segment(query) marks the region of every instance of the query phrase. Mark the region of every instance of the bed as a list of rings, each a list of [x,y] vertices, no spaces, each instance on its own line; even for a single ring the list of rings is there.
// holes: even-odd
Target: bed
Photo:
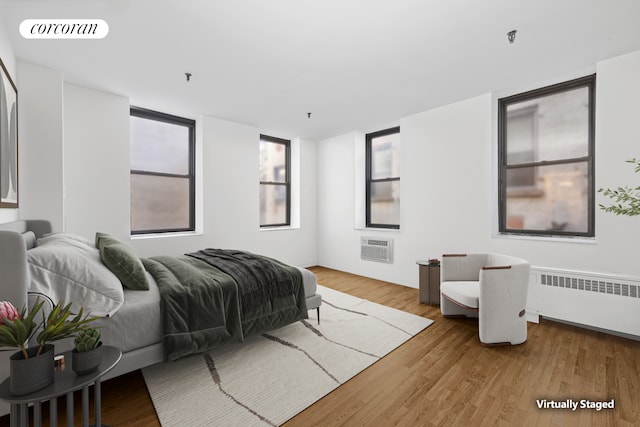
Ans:
[[[318,322],[321,297],[316,291],[316,279],[313,273],[303,268],[283,265],[292,275],[291,295],[278,294],[265,304],[264,296],[257,295],[255,300],[245,297],[252,302],[252,306],[232,294],[241,292],[227,282],[218,293],[224,293],[224,297],[216,302],[217,295],[197,297],[203,300],[203,310],[212,305],[231,305],[233,310],[222,315],[224,325],[213,327],[206,325],[201,328],[206,338],[202,344],[202,333],[186,343],[182,341],[181,321],[166,326],[167,311],[185,311],[181,294],[176,297],[174,307],[167,303],[166,293],[176,270],[190,269],[189,264],[197,264],[199,269],[185,280],[189,282],[197,280],[212,281],[208,271],[225,270],[208,264],[207,258],[213,250],[198,251],[181,257],[153,257],[139,260],[127,246],[105,234],[97,233],[95,242],[67,233],[52,233],[50,222],[42,220],[23,220],[0,225],[0,300],[9,300],[17,307],[33,303],[36,298],[63,299],[102,317],[94,323],[101,327],[103,343],[119,347],[124,352],[121,361],[104,379],[111,378],[146,366],[203,351],[213,343],[240,341],[249,336],[307,317],[307,310],[317,310]],[[137,268],[112,269],[113,256],[106,253],[116,253],[116,261],[121,261],[120,257],[132,258]],[[1,352],[0,357],[0,382],[8,376],[8,358],[11,352]],[[57,270],[62,265],[78,277],[51,276],[51,270]],[[71,342],[56,343],[56,353],[71,349]],[[0,407],[0,415],[8,413],[8,404]],[[260,293],[253,284],[250,291]],[[228,324],[236,321],[236,327]]]

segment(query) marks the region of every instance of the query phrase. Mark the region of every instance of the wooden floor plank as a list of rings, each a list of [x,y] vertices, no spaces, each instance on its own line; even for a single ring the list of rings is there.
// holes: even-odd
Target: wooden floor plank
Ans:
[[[435,323],[399,348],[287,422],[286,427],[309,426],[396,425],[437,426],[441,425],[480,426],[515,425],[538,426],[640,426],[640,342],[546,320],[538,324],[528,324],[528,341],[522,345],[505,347],[485,347],[479,342],[476,319],[443,319],[438,307],[418,303],[418,290],[321,267],[313,267],[320,284],[365,299],[433,319]],[[115,426],[160,426],[140,371],[103,382],[103,422]],[[542,410],[537,408],[536,399],[568,399],[615,400],[615,410]],[[9,425],[6,415],[0,419],[0,426]]]

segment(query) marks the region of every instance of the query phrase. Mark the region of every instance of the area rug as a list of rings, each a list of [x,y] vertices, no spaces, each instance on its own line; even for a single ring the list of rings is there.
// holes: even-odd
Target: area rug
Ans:
[[[262,335],[249,338],[245,342],[223,346],[202,355],[194,356],[171,363],[162,363],[143,369],[144,378],[162,426],[275,426],[280,425],[372,364],[433,323],[431,320],[348,295],[322,286],[317,286],[323,300],[320,312],[320,325],[315,317],[315,311],[310,313],[310,318]]]

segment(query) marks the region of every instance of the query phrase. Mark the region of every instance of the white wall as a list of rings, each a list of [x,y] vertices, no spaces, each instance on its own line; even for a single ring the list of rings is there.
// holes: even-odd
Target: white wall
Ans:
[[[63,229],[63,162],[62,153],[64,132],[63,127],[63,77],[61,72],[23,61],[18,61],[19,84],[19,187],[20,219],[38,218],[42,211],[46,211],[51,222],[55,229]]]
[[[130,202],[129,98],[97,91],[69,84],[64,84],[64,213],[64,223],[63,230],[91,237],[98,231],[106,230],[120,239],[128,239],[130,232],[129,210]]]
[[[356,249],[355,242],[356,234],[353,227],[354,215],[353,207],[354,195],[354,165],[353,142],[356,134],[347,134],[329,140],[325,140],[319,143],[317,148],[318,180],[318,264],[338,269],[344,271],[354,271],[354,258],[353,253]]]
[[[414,287],[418,287],[418,268],[414,261],[453,252],[491,251],[523,257],[536,266],[636,277],[640,277],[636,236],[640,235],[639,218],[619,217],[596,209],[596,239],[561,239],[504,237],[497,234],[497,178],[496,94],[487,94],[401,119],[401,229],[397,231],[363,230],[357,228],[354,219],[354,204],[348,201],[357,198],[356,184],[359,163],[352,144],[364,142],[360,133],[350,133],[319,142],[318,198],[320,210],[318,260],[321,265]],[[597,64],[596,105],[596,187],[639,186],[640,178],[624,160],[633,157],[640,157],[640,129],[637,125],[640,109],[640,51]],[[593,294],[583,298],[572,290],[530,285],[529,311],[608,329],[612,317],[637,319],[634,329],[619,330],[640,337],[640,299],[629,300],[619,296]],[[359,238],[364,235],[394,238],[395,263],[386,264],[360,260]],[[522,82],[523,87],[533,90],[538,82]],[[595,203],[609,203],[598,192]],[[579,75],[574,75],[545,83],[557,83]]]
[[[4,24],[1,20],[0,23],[0,56],[5,66],[10,73],[15,83],[16,83],[16,70],[15,57],[13,49],[9,41],[7,30]],[[0,16],[3,12],[3,8],[5,7],[1,1],[0,3]]]
[[[60,72],[26,62],[19,62],[20,91],[20,218],[42,218],[51,220],[54,230],[76,233],[92,240],[96,231],[108,232],[132,245],[143,256],[165,254],[176,255],[206,247],[240,248],[265,254],[295,265],[309,266],[317,264],[316,165],[316,142],[307,140],[297,140],[300,166],[300,225],[294,228],[263,231],[259,230],[258,179],[259,147],[259,129],[210,117],[198,117],[198,152],[201,157],[198,169],[201,173],[198,203],[199,234],[130,240],[129,145],[129,98],[67,83]],[[0,217],[0,221],[7,222],[19,218],[17,213]]]
[[[356,180],[361,186],[363,181],[356,178],[365,172],[354,165],[359,154],[353,144],[365,144],[361,133],[353,133],[319,142],[319,177],[318,186],[320,212],[319,229],[319,264],[338,269],[410,286],[417,287],[418,279],[417,260],[441,256],[442,252],[480,249],[484,247],[490,227],[491,206],[491,96],[485,95],[401,119],[401,226],[400,230],[364,230],[355,228],[356,207],[353,201],[356,197]],[[360,260],[360,236],[380,236],[394,238],[394,264],[389,264]]]
[[[198,214],[202,220],[202,229],[199,234],[153,238],[135,238],[129,242],[129,168],[129,100],[123,97],[69,84],[64,84],[64,168],[65,200],[64,230],[92,238],[96,231],[107,232],[131,244],[141,256],[148,256],[164,254],[176,255],[206,247],[236,248],[250,250],[280,259],[291,264],[307,266],[316,265],[316,184],[315,141],[300,141],[301,224],[299,228],[264,231],[259,230],[259,129],[211,117],[197,117],[201,158],[202,179],[199,183],[203,195]],[[39,217],[48,218],[46,208]]]
[[[596,210],[596,239],[530,239],[502,237],[496,234],[497,174],[494,96],[488,94],[421,113],[401,120],[401,227],[400,231],[359,230],[354,227],[354,207],[346,200],[355,198],[353,141],[358,139],[357,132],[319,141],[319,203],[321,210],[319,225],[320,242],[318,258],[322,265],[411,286],[417,287],[418,275],[416,260],[439,256],[446,252],[496,251],[521,256],[540,266],[640,276],[635,239],[640,231],[640,222],[637,218],[619,217]],[[597,64],[596,123],[596,187],[638,185],[640,178],[623,160],[640,154],[638,150],[640,135],[637,120],[640,113],[640,51]],[[390,265],[360,260],[359,237],[363,235],[380,235],[394,237],[395,263]],[[598,193],[596,202],[607,202]]]
[[[598,64],[596,124],[596,187],[600,188],[617,187],[623,185],[634,187],[640,186],[640,174],[633,172],[633,166],[623,161],[633,157],[640,158],[640,127],[638,123],[640,116],[640,51],[619,57]],[[622,217],[599,211],[596,216],[596,231],[600,249],[595,255],[609,265],[612,272],[640,275],[640,267],[637,236],[640,236],[640,217]],[[598,202],[609,204],[610,200],[598,196]]]

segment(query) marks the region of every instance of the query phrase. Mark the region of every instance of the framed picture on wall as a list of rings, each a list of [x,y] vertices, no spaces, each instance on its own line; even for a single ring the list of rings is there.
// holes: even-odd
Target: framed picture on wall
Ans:
[[[17,105],[17,89],[4,64],[0,58],[0,170],[0,208],[18,208],[18,152]]]

